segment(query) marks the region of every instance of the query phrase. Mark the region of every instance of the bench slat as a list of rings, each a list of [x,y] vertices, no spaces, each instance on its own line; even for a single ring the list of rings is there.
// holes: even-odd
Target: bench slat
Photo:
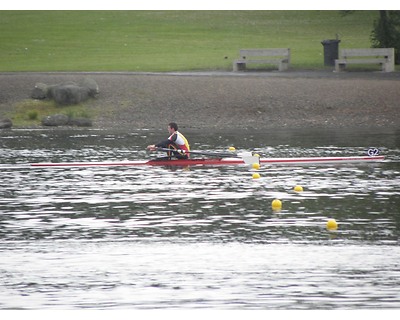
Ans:
[[[289,49],[276,48],[274,49],[241,49],[240,52],[240,56],[281,56],[288,57],[290,53]]]
[[[364,49],[343,49],[339,52],[341,52],[341,57],[358,57],[362,56],[366,57],[371,56],[369,57],[384,56],[393,56],[394,52],[394,48],[368,48]]]
[[[337,59],[338,63],[343,64],[349,63],[354,64],[371,64],[375,63],[379,64],[384,63],[388,60],[384,59],[377,58],[369,59],[357,59],[351,58],[353,59]]]
[[[237,63],[243,63],[250,64],[248,63],[259,64],[264,64],[262,63],[269,64],[276,64],[282,62],[288,62],[288,60],[286,59],[239,59],[234,61]]]

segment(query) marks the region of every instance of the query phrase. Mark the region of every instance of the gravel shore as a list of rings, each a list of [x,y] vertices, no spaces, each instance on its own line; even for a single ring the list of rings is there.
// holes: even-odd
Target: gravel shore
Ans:
[[[110,73],[0,73],[0,118],[5,116],[15,104],[25,99],[30,99],[30,94],[36,83],[55,84],[71,81],[80,83],[84,77],[91,77],[98,83],[100,90],[98,98],[87,102],[88,108],[93,109],[95,116],[93,123],[95,128],[164,128],[168,122],[174,121],[184,128],[197,128],[201,129],[214,128],[254,128],[254,129],[319,127],[324,128],[350,128],[385,127],[400,128],[400,73],[364,72],[352,72],[336,73],[329,71],[300,71],[274,72],[241,72],[143,73],[114,72]]]

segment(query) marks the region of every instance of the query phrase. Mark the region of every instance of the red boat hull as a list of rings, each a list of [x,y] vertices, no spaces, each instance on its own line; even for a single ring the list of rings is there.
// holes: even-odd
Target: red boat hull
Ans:
[[[185,159],[163,160],[149,160],[104,162],[80,162],[50,163],[32,163],[31,167],[89,167],[104,166],[108,167],[113,166],[194,166],[207,166],[230,165],[242,165],[246,163],[240,158],[210,158],[208,159]],[[288,158],[260,158],[260,164],[314,164],[337,163],[349,163],[372,162],[384,161],[384,156],[366,156],[364,157],[332,157]]]

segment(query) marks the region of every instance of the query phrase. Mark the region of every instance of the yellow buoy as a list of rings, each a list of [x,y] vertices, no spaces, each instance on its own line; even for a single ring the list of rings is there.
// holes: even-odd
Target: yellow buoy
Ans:
[[[275,210],[280,210],[282,207],[282,202],[278,199],[274,199],[271,204],[272,209]]]
[[[229,146],[229,151],[235,151],[236,150],[235,147],[231,146],[230,148]]]
[[[252,166],[252,168],[256,170],[260,169],[260,164],[258,163],[253,163]]]
[[[338,225],[335,219],[328,219],[327,223],[326,224],[326,228],[329,230],[337,230],[338,226]]]
[[[260,178],[260,174],[258,173],[253,173],[252,178],[254,179],[256,179]]]
[[[294,191],[297,192],[302,192],[303,191],[303,187],[299,185],[297,185],[294,187]]]

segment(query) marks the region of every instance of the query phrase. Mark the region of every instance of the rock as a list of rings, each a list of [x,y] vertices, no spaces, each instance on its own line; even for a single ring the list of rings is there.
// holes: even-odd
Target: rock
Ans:
[[[54,93],[55,89],[59,86],[57,85],[51,85],[47,86],[47,98],[49,99],[53,99],[54,97]]]
[[[91,119],[87,118],[80,117],[78,118],[74,118],[70,119],[69,124],[71,125],[75,125],[79,127],[91,127],[93,124]]]
[[[36,99],[40,99],[40,100],[48,98],[48,86],[45,84],[41,83],[37,83],[32,91],[31,96],[31,98]]]
[[[42,121],[42,125],[45,126],[59,126],[68,125],[69,123],[69,117],[63,114],[55,114],[43,118]]]
[[[11,120],[7,118],[3,118],[5,119],[0,119],[0,129],[5,129],[13,127],[11,126],[13,125]]]
[[[68,115],[60,114],[55,114],[43,118],[42,121],[42,125],[45,126],[67,126],[90,127],[93,125],[92,120],[88,118],[82,117],[73,118],[66,116]]]
[[[83,81],[81,86],[88,89],[88,94],[89,96],[94,98],[98,95],[100,91],[99,90],[98,83],[97,85],[96,81],[91,78],[85,78]]]
[[[34,99],[54,99],[58,105],[67,105],[78,104],[85,101],[90,97],[96,97],[99,93],[99,88],[95,80],[91,78],[85,78],[79,86],[73,82],[66,82],[62,84],[54,85],[47,85],[43,83],[37,83],[32,91],[31,96]]]
[[[88,90],[89,89],[74,85],[59,85],[53,91],[54,95],[53,97],[57,104],[61,105],[65,105],[78,104],[88,99],[89,93],[88,95]]]

